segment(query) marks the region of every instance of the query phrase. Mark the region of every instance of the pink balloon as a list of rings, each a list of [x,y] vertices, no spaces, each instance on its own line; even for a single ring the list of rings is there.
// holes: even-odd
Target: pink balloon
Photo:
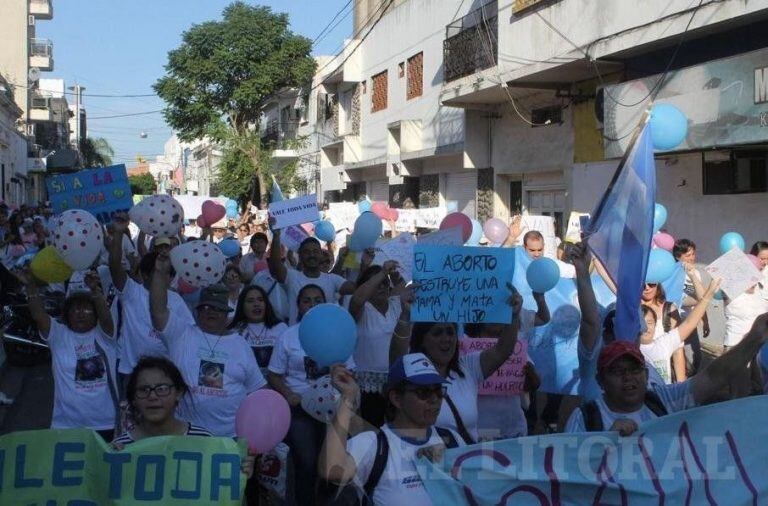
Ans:
[[[179,278],[177,288],[179,293],[183,295],[190,294],[196,291],[198,289],[186,281],[182,278]]]
[[[197,217],[196,222],[197,226],[201,228],[205,228],[207,225],[207,223],[205,219],[202,214]]]
[[[653,243],[659,248],[663,249],[667,251],[672,252],[675,243],[675,239],[669,234],[665,232],[657,232],[653,237]]]
[[[255,263],[253,269],[253,273],[258,273],[263,271],[268,270],[268,263],[264,260],[260,260],[256,262]]]
[[[202,205],[202,215],[206,223],[212,224],[222,219],[226,214],[226,210],[224,206],[216,202],[211,200],[206,200]]]
[[[391,221],[397,221],[399,217],[399,212],[397,209],[391,208],[389,210],[389,214],[388,219]]]
[[[450,229],[456,227],[461,227],[463,242],[468,241],[472,233],[472,223],[469,217],[462,213],[458,212],[454,212],[447,215],[442,221],[439,228],[442,230]]]
[[[242,401],[236,413],[235,430],[237,436],[246,439],[251,450],[261,454],[268,452],[284,439],[290,426],[291,418],[289,405],[282,395],[273,390],[262,389],[251,393]]]
[[[747,256],[752,263],[757,269],[758,271],[762,271],[764,268],[764,266],[761,260],[756,256],[751,254],[747,254]]]
[[[373,213],[381,219],[384,220],[388,219],[389,213],[389,208],[387,204],[383,202],[374,202],[371,209]]]
[[[505,242],[509,235],[509,228],[503,220],[496,218],[492,218],[487,220],[483,228],[484,234],[492,243],[501,244]]]

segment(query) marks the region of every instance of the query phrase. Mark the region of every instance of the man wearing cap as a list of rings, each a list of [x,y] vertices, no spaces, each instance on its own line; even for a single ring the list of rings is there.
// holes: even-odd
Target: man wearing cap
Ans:
[[[416,465],[419,457],[438,458],[446,447],[453,447],[465,444],[459,435],[451,430],[434,427],[445,393],[445,380],[423,353],[411,353],[398,358],[390,367],[386,389],[388,422],[377,432],[369,430],[348,439],[353,419],[358,423],[362,420],[356,416],[359,388],[350,372],[341,366],[335,366],[331,373],[334,385],[342,394],[340,405],[333,422],[328,427],[319,463],[321,475],[324,479],[338,485],[352,484],[376,505],[432,505],[431,501],[419,476]]]
[[[648,367],[638,344],[627,341],[614,341],[604,346],[600,352],[597,364],[597,380],[603,392],[602,396],[585,404],[573,412],[566,425],[565,432],[576,432],[614,430],[625,436],[634,433],[640,424],[657,417],[687,409],[716,400],[723,389],[729,385],[730,378],[744,369],[768,339],[768,312],[756,319],[751,329],[739,344],[718,358],[692,378],[684,382],[675,384],[654,384],[648,387]]]

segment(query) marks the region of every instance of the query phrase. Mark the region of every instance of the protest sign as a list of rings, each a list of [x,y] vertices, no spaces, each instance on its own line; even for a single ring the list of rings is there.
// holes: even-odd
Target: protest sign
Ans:
[[[723,278],[721,289],[729,299],[733,300],[761,280],[761,274],[743,252],[737,248],[734,248],[724,254],[709,265],[705,267],[705,271],[710,274],[713,278]]]
[[[581,235],[583,230],[582,225],[584,218],[589,219],[590,215],[589,213],[580,213],[575,211],[570,213],[565,239],[566,242],[574,243],[579,243],[581,240]]]
[[[759,443],[768,439],[768,425],[762,422],[768,415],[768,403],[761,397],[750,397],[680,412],[643,423],[635,435],[623,438],[615,432],[546,435],[505,440],[446,450],[443,459],[434,463],[422,458],[416,466],[433,504],[467,504],[481,506],[513,504],[537,505],[586,504],[614,504],[643,506],[705,504],[716,505],[757,504],[768,495],[768,475],[765,471],[768,458],[768,446]]]
[[[333,223],[335,229],[338,230],[347,229],[351,231],[353,230],[355,222],[360,213],[359,210],[358,205],[354,203],[342,202],[338,203],[329,203],[328,210],[325,211],[325,218]]]
[[[414,246],[414,282],[419,283],[412,306],[412,320],[428,322],[493,323],[511,323],[511,308],[507,302],[511,294],[506,284],[512,280],[514,269],[514,253],[512,249],[494,248],[418,245]]]
[[[454,227],[442,230],[438,230],[418,237],[418,244],[423,245],[446,246],[462,246],[463,242],[462,231],[460,227]]]
[[[273,229],[282,229],[292,225],[299,225],[320,220],[317,202],[317,198],[315,194],[311,194],[292,199],[273,202],[269,205],[269,216],[275,220],[271,225]]]
[[[525,233],[532,231],[537,231],[541,233],[544,239],[544,255],[549,258],[556,258],[557,243],[554,218],[550,216],[530,215],[523,215],[521,218],[521,235],[519,239],[521,243]]]
[[[83,429],[14,432],[0,437],[0,504],[28,504],[96,506],[121,505],[179,505],[198,504],[235,506],[241,504],[246,477],[240,470],[241,460],[245,453],[245,444],[240,445],[230,438],[184,437],[175,436],[148,438],[126,446],[123,451],[115,451],[105,443],[97,433]]]
[[[57,174],[46,177],[46,186],[54,214],[59,214],[70,209],[82,209],[92,213],[101,223],[109,223],[114,212],[127,212],[133,205],[132,193],[124,164],[113,166],[82,170],[71,174]]]
[[[372,263],[376,265],[383,265],[384,261],[392,260],[398,262],[399,266],[398,270],[406,281],[412,280],[413,272],[413,252],[416,240],[412,234],[405,232],[390,240],[382,242],[375,247],[376,254]]]
[[[281,243],[291,251],[297,252],[302,242],[309,237],[309,236],[303,228],[299,226],[289,226],[281,231]]]
[[[527,343],[523,340],[518,339],[513,353],[496,372],[482,382],[478,390],[478,395],[501,396],[507,396],[518,395],[524,392],[523,388],[525,379],[523,369],[527,361]],[[466,338],[459,341],[460,354],[464,355],[475,352],[480,352],[493,347],[497,342],[497,338]]]

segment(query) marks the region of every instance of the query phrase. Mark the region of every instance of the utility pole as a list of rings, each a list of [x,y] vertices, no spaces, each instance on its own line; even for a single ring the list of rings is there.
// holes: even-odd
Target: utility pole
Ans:
[[[81,115],[82,93],[86,88],[76,83],[76,85],[67,88],[75,92],[76,110],[76,128],[75,137],[76,141],[75,149],[79,151],[81,146]]]

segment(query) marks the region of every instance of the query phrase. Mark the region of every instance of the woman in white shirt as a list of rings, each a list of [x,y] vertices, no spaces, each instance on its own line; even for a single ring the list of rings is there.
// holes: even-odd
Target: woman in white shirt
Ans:
[[[285,324],[279,320],[275,314],[266,292],[259,286],[252,285],[247,287],[241,292],[230,327],[238,331],[252,349],[258,364],[263,374],[267,375],[267,369],[275,346],[287,328]]]
[[[663,287],[660,283],[645,283],[641,298],[641,308],[646,307],[654,311],[656,320],[659,324],[655,326],[655,337],[659,337],[665,333],[671,332],[674,328],[678,326],[681,320],[679,311],[675,304],[666,300],[666,294]],[[684,349],[682,343],[672,356],[671,362],[674,374],[675,382],[683,382],[687,377]]]

